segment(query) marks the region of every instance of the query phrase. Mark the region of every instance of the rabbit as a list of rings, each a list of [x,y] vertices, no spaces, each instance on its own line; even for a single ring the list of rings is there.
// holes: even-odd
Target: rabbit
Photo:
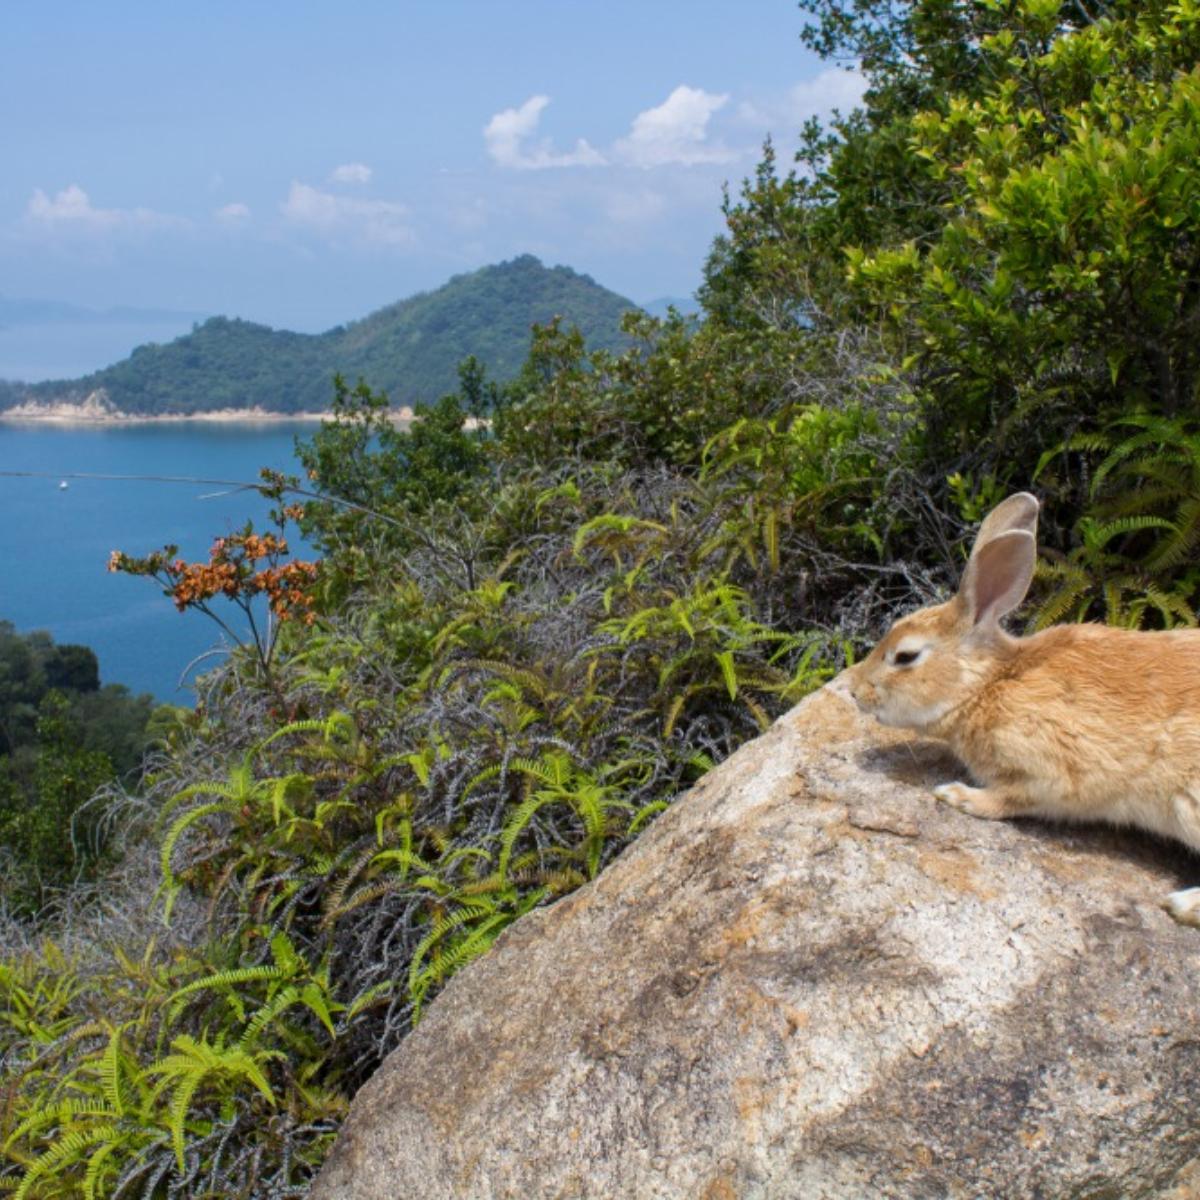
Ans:
[[[898,619],[866,659],[845,671],[831,686],[885,725],[912,729],[945,741],[967,768],[974,782],[951,781],[933,790],[939,799],[972,816],[991,820],[1025,816],[1136,826],[1171,837],[1200,852],[1200,629],[1142,632],[1089,624],[1057,625],[1028,637],[1011,637],[999,622],[1024,600],[1034,572],[1039,502],[1024,491],[1002,501],[983,521],[955,598]],[[1200,927],[1200,886],[1168,894],[1162,905],[1179,923]]]

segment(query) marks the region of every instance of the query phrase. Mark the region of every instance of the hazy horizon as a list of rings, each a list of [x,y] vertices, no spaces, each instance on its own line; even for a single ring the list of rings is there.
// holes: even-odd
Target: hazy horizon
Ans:
[[[6,294],[94,307],[129,306],[224,314],[306,333],[328,328],[467,272],[529,251],[550,265],[564,263],[637,302],[695,291],[707,249],[721,228],[721,187],[751,175],[769,133],[787,164],[804,118],[856,102],[862,79],[803,50],[795,0],[768,0],[742,7],[702,0],[645,5],[617,0],[603,9],[527,0],[518,9],[458,0],[435,6],[354,0],[337,8],[298,0],[283,22],[269,9],[219,0],[200,8],[124,0],[104,7],[68,0],[51,8],[19,5],[6,15],[7,70],[0,80],[0,103],[22,120],[10,123],[0,187],[0,274]]]

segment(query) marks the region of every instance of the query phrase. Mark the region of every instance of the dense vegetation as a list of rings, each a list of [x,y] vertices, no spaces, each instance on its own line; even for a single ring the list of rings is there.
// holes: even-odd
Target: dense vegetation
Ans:
[[[96,792],[137,770],[148,741],[147,728],[155,705],[149,695],[134,697],[120,684],[101,686],[96,655],[84,645],[56,644],[46,632],[20,636],[9,622],[0,621],[0,904],[17,911],[38,912],[64,887],[92,875],[104,861],[105,837],[102,804],[89,804]]]
[[[505,381],[515,376],[524,361],[532,325],[559,318],[581,330],[592,346],[616,348],[621,344],[620,319],[633,303],[566,267],[545,268],[534,256],[527,255],[454,278],[440,288],[388,306],[359,321],[314,336],[278,330],[243,320],[214,317],[169,344],[139,346],[128,359],[78,380],[25,385],[0,384],[0,407],[28,401],[77,401],[102,388],[115,408],[131,413],[172,414],[255,407],[277,412],[322,411],[328,407],[329,379],[335,374],[366,379],[389,394],[395,406],[432,401],[454,388],[456,364],[469,355],[487,363],[494,376]]]
[[[860,61],[871,83],[862,110],[803,136],[795,170],[780,169],[774,148],[725,208],[727,227],[706,263],[702,322],[629,317],[626,350],[597,349],[555,323],[538,331],[518,377],[500,387],[467,362],[456,393],[427,408],[409,432],[393,430],[377,387],[336,385],[335,415],[300,453],[316,502],[288,508],[282,480],[263,483],[280,502],[277,533],[216,548],[207,565],[152,556],[116,564],[163,580],[181,608],[277,592],[280,623],[207,679],[198,709],[167,728],[138,800],[111,805],[114,840],[126,849],[95,915],[81,889],[38,934],[14,924],[3,967],[6,1179],[19,1196],[301,1196],[357,1086],[418,1018],[438,987],[523,913],[590,878],[690,782],[872,639],[897,609],[939,595],[958,572],[968,527],[1007,489],[1035,486],[1047,504],[1037,621],[1086,616],[1145,626],[1195,623],[1200,495],[1195,326],[1200,316],[1200,8],[1186,1],[1118,0],[1091,6],[1045,0],[804,0],[807,40],[827,55]],[[318,573],[282,574],[286,525],[299,520],[323,555]],[[488,410],[491,428],[469,428],[466,414]]]

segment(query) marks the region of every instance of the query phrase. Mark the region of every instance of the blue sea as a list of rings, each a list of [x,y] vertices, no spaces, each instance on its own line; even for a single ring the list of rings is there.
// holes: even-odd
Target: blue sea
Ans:
[[[262,466],[301,475],[293,451],[295,436],[310,437],[316,425],[211,423],[88,427],[0,423],[0,471],[47,472],[48,478],[12,478],[0,474],[0,617],[24,632],[47,629],[57,642],[84,643],[97,651],[103,683],[121,683],[170,703],[191,704],[195,696],[188,686],[196,672],[214,666],[221,638],[218,627],[201,613],[180,614],[154,581],[106,572],[111,550],[141,555],[175,542],[188,560],[205,559],[214,537],[237,530],[250,518],[262,529],[269,504],[254,491],[236,491],[213,485],[68,479],[65,490],[59,483],[70,473],[175,475],[255,482]],[[237,611],[218,599],[233,618]]]

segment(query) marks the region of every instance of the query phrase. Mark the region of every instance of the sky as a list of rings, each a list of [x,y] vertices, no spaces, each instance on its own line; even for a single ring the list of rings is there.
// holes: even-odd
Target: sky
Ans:
[[[639,303],[694,292],[708,247],[721,229],[721,189],[751,174],[769,133],[785,160],[806,117],[852,107],[862,90],[859,76],[809,54],[799,40],[803,17],[792,0],[291,0],[5,0],[0,55],[0,295],[105,307],[121,305],[219,313],[313,333],[446,281],[450,276],[529,252],[551,265],[565,263]]]

